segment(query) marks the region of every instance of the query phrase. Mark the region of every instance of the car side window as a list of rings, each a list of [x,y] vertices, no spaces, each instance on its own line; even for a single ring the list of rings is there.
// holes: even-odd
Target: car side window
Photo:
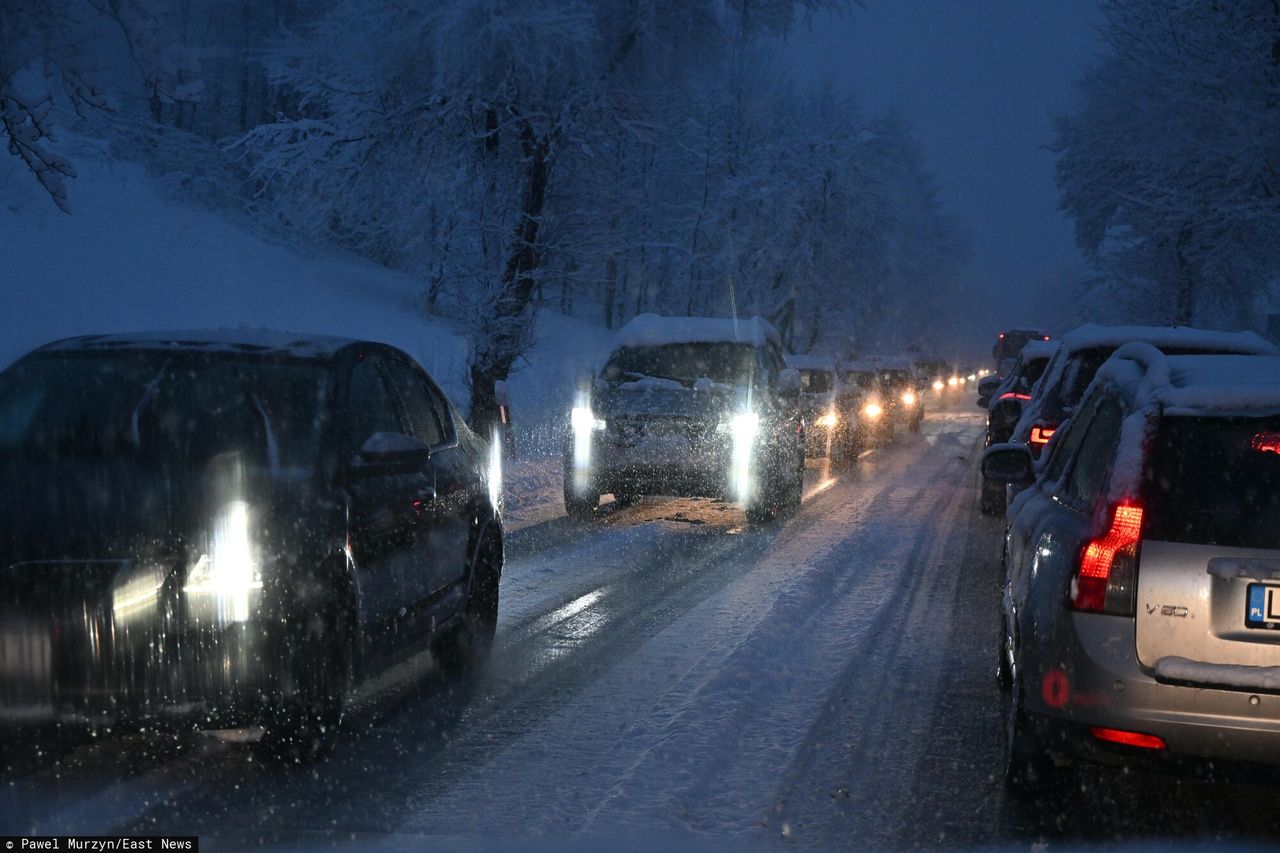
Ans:
[[[367,358],[357,362],[350,375],[344,446],[349,454],[355,454],[370,436],[377,432],[403,433],[405,429],[377,359]]]
[[[1044,481],[1049,484],[1059,484],[1082,442],[1092,418],[1095,408],[1094,404],[1087,404],[1080,407],[1075,414],[1065,425],[1065,433],[1055,440]]]
[[[413,435],[426,444],[433,447],[441,443],[445,435],[445,430],[440,418],[439,412],[421,376],[409,365],[400,361],[387,361],[386,367],[393,386],[403,405],[404,411]]]
[[[1103,489],[1109,469],[1114,458],[1124,414],[1115,399],[1106,398],[1099,405],[1082,441],[1066,487],[1066,494],[1075,501],[1090,507],[1095,504]]]

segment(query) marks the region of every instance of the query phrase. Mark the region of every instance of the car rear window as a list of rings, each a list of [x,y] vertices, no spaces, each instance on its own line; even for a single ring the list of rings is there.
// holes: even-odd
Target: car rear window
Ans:
[[[1149,510],[1146,539],[1237,547],[1280,548],[1280,416],[1266,418],[1166,418],[1161,426],[1152,451],[1152,462],[1147,473],[1146,498]]]

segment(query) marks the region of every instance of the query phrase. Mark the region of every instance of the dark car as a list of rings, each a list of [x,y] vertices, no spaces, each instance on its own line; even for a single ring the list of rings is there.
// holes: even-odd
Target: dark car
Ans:
[[[1019,329],[1007,329],[999,332],[992,350],[997,373],[1008,373],[1008,364],[1020,353],[1027,343],[1034,341],[1051,341],[1051,336],[1047,331],[1040,329],[1023,328]]]
[[[924,393],[909,363],[904,359],[894,359],[884,358],[877,362],[881,394],[885,403],[886,415],[890,423],[902,423],[911,432],[919,432],[924,412]]]
[[[806,440],[806,454],[811,457],[825,457],[834,455],[842,425],[842,420],[839,404],[842,391],[833,358],[813,355],[792,355],[785,358],[785,363],[799,373],[801,390],[801,404]]]
[[[465,426],[438,387],[410,357],[387,345],[343,339],[215,332],[81,337],[46,345],[0,372],[0,573],[0,720],[9,724],[103,727],[140,720],[217,728],[263,725],[262,749],[284,757],[308,758],[330,745],[352,685],[415,650],[430,646],[444,667],[463,671],[484,660],[495,627],[504,545],[488,445]]]
[[[1049,444],[1044,465],[1035,468],[1026,445],[1003,444],[990,448],[983,459],[985,474],[1029,486],[1011,507],[1004,556],[1003,615],[999,667],[1006,693],[1006,780],[1016,793],[1061,774],[1075,761],[1146,765],[1259,762],[1275,765],[1280,757],[1280,706],[1275,701],[1280,661],[1280,358],[1251,356],[1167,356],[1148,344],[1126,344],[1102,365],[1071,418]]]
[[[1033,389],[1058,347],[1056,342],[1033,340],[1027,344],[1009,369],[1008,374],[995,383],[989,395],[980,396],[978,404],[988,409],[984,447],[1009,441],[1026,403],[1030,402]],[[1005,483],[990,481],[983,476],[980,489],[980,510],[986,514],[999,514],[1006,510],[1006,488]]]
[[[878,366],[866,361],[844,362],[839,370],[841,390],[837,398],[837,406],[841,419],[833,450],[834,457],[840,461],[848,461],[864,450],[886,443],[892,438],[893,423],[888,414],[888,405]]]
[[[762,521],[794,512],[801,503],[805,442],[798,372],[785,366],[776,331],[766,321],[639,315],[618,331],[613,351],[589,389],[583,389],[571,414],[564,452],[564,497],[567,514],[583,519],[595,512],[601,495],[610,493],[624,503],[643,495],[709,496],[741,502],[750,521]]]

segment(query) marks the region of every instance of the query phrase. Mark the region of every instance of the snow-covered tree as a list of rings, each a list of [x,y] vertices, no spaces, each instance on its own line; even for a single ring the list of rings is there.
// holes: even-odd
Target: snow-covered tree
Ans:
[[[1255,296],[1280,272],[1280,246],[1273,237],[1280,229],[1280,9],[1268,0],[1107,0],[1103,6],[1108,54],[1084,79],[1082,109],[1058,121],[1056,147],[1061,154],[1057,172],[1063,208],[1075,222],[1078,242],[1098,272],[1090,281],[1090,298],[1108,304],[1116,318],[1227,325],[1246,322]],[[1118,311],[1121,305],[1134,305],[1135,315]]]

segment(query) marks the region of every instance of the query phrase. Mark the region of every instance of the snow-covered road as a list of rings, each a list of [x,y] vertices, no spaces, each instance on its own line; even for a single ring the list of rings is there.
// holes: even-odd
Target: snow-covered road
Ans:
[[[364,693],[350,729],[331,759],[301,772],[254,764],[241,746],[205,737],[174,740],[142,736],[84,747],[59,761],[18,762],[1,781],[0,832],[188,832],[229,843],[355,841],[395,846],[483,839],[518,846],[532,837],[702,845],[791,843],[847,847],[1092,838],[1276,833],[1272,789],[1088,773],[1085,791],[1040,812],[1014,809],[1000,792],[1000,707],[992,674],[1000,525],[978,515],[973,480],[982,421],[967,411],[931,415],[920,435],[904,436],[842,471],[812,470],[803,511],[785,525],[749,529],[733,507],[706,500],[647,500],[582,526],[546,510],[525,516],[510,544],[497,646],[489,674],[465,695],[441,681],[425,659],[410,662]]]

